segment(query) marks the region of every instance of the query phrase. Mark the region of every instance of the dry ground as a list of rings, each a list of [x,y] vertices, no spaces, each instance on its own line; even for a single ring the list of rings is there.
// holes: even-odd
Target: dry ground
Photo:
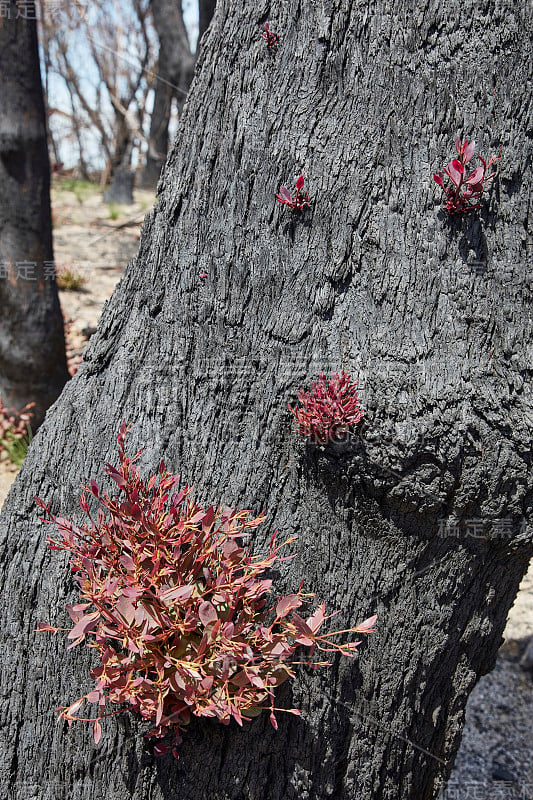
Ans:
[[[522,583],[520,592],[510,613],[505,633],[505,642],[500,651],[496,668],[491,674],[481,679],[471,696],[467,709],[467,720],[461,749],[447,790],[438,797],[445,800],[533,800],[533,675],[520,667],[519,663],[528,643],[533,641],[533,566]],[[56,264],[60,270],[66,267],[86,277],[85,287],[79,292],[60,291],[60,298],[67,326],[67,351],[72,363],[80,356],[97,322],[104,303],[110,296],[126,265],[137,249],[140,226],[154,199],[150,193],[137,191],[135,205],[128,207],[110,207],[102,202],[100,192],[94,189],[77,187],[75,192],[55,187],[52,196]],[[4,460],[0,460],[0,508],[17,473],[17,469]]]

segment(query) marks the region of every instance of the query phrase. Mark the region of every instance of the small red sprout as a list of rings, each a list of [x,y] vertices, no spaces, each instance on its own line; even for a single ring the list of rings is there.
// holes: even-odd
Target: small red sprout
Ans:
[[[276,194],[276,199],[281,203],[288,206],[293,212],[300,213],[302,212],[304,208],[309,207],[309,198],[307,192],[302,192],[305,179],[303,173],[302,173],[296,182],[296,192],[293,197],[285,186],[280,186],[279,194]]]
[[[491,165],[500,158],[492,156],[488,162],[478,155],[482,164],[467,175],[466,165],[472,158],[475,147],[475,141],[468,144],[466,140],[462,143],[458,136],[456,142],[456,148],[459,158],[453,160],[441,171],[434,174],[434,180],[442,189],[446,198],[446,208],[450,214],[464,213],[481,208],[480,202],[471,202],[480,199],[485,185],[494,177],[496,173],[486,174]],[[447,175],[453,186],[444,187],[444,174]]]
[[[270,31],[268,21],[264,25],[264,32],[260,34],[260,37],[264,39],[267,43],[267,47],[272,50],[278,50],[279,46],[279,36],[276,34]]]
[[[239,725],[267,709],[273,726],[277,728],[274,710],[300,715],[299,710],[275,708],[275,688],[295,675],[294,667],[303,662],[314,668],[328,666],[329,661],[310,661],[315,650],[353,657],[360,640],[337,644],[329,638],[337,634],[373,632],[376,615],[347,630],[318,633],[326,617],[324,603],[301,617],[297,612],[315,595],[302,593],[303,580],[297,592],[267,603],[273,580],[264,578],[264,571],[293,556],[279,557],[279,550],[295,540],[293,536],[277,547],[275,532],[267,555],[255,555],[241,543],[266,517],[250,517],[250,512],[227,508],[200,508],[191,497],[192,488],[187,485],[173,493],[181,477],[168,473],[163,462],[145,484],[135,464],[140,452],[130,459],[125,452],[125,437],[129,429],[123,421],[118,437],[119,469],[107,463],[105,473],[116,482],[120,495],[114,500],[93,481],[84,489],[101,505],[96,515],[91,514],[85,493],[80,496],[80,506],[90,522],[78,526],[72,520],[53,515],[42,499],[34,498],[47,517],[44,521],[57,527],[59,537],[48,540],[51,549],[71,552],[71,567],[80,590],[79,602],[66,606],[73,627],[62,629],[40,622],[36,631],[68,630],[69,649],[83,642],[99,655],[101,663],[90,672],[96,683],[94,689],[68,706],[56,709],[69,724],[77,720],[93,723],[95,744],[101,739],[101,719],[121,713],[124,709],[106,712],[106,703],[127,704],[154,726],[146,735],[159,740],[153,749],[157,756],[171,751],[177,759],[181,733],[192,717],[213,717],[226,725],[233,718]],[[98,705],[93,717],[76,715],[84,702]],[[309,649],[306,662],[295,661],[292,657],[299,646]]]
[[[297,397],[302,406],[294,408],[289,404],[289,408],[294,417],[298,433],[312,438],[317,443],[324,444],[331,440],[336,441],[344,437],[350,427],[358,423],[365,414],[359,407],[358,393],[356,389],[357,382],[352,382],[350,375],[343,371],[340,376],[336,372],[328,379],[324,373],[319,374],[319,379],[311,384],[311,388],[309,392],[300,391]]]

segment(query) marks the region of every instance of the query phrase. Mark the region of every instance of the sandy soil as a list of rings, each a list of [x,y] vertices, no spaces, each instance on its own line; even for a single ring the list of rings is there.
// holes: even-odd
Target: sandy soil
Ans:
[[[516,800],[533,800],[533,671],[519,666],[526,649],[533,644],[533,563],[509,615],[503,645],[494,671],[480,680],[469,700],[463,741],[448,788],[439,795],[440,800]],[[52,196],[56,263],[59,269],[66,267],[85,276],[87,283],[81,292],[60,291],[60,297],[67,328],[67,351],[70,363],[74,366],[97,324],[104,303],[110,296],[128,261],[136,252],[142,220],[153,204],[153,194],[138,191],[134,206],[110,208],[104,204],[98,191],[67,192],[54,189]],[[0,456],[0,509],[18,470]]]

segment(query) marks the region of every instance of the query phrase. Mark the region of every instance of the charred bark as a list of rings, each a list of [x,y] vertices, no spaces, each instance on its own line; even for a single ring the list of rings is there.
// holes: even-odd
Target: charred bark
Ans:
[[[133,133],[125,116],[117,111],[117,128],[116,147],[110,170],[111,179],[110,186],[104,194],[104,202],[131,205],[134,201],[133,195],[134,179],[135,175],[131,167],[131,161],[133,149]]]
[[[144,226],[139,252],[103,313],[83,363],[36,437],[0,518],[4,644],[2,673],[3,797],[162,800],[431,800],[449,775],[459,745],[468,695],[479,677],[493,668],[507,615],[532,553],[531,354],[530,194],[532,110],[527,93],[531,55],[526,10],[516,6],[429,3],[415,14],[408,2],[362,4],[341,0],[291,11],[282,3],[269,10],[270,28],[280,35],[280,51],[271,54],[259,36],[266,15],[240,0],[219,5],[163,176],[157,205]],[[342,659],[321,673],[302,671],[278,702],[303,709],[302,719],[284,716],[276,733],[263,715],[242,729],[207,720],[191,723],[178,760],[154,758],[139,721],[129,714],[107,721],[102,746],[94,750],[89,725],[57,726],[50,710],[90,689],[91,651],[66,651],[62,635],[33,634],[37,621],[65,624],[65,603],[77,597],[65,559],[48,551],[33,499],[37,493],[60,514],[76,513],[75,491],[115,456],[114,440],[121,418],[135,422],[129,448],[146,448],[140,464],[146,475],[162,459],[197,488],[198,501],[267,511],[267,521],[254,536],[255,551],[263,552],[273,531],[298,534],[294,561],[285,562],[275,581],[277,592],[292,591],[302,579],[348,625],[378,612],[378,628],[353,661]],[[344,368],[359,379],[365,420],[353,440],[321,450],[293,435],[287,402],[318,373]],[[502,145],[504,160],[480,216],[448,221],[430,176],[448,157],[458,132],[476,140],[483,156]],[[303,168],[313,207],[297,219],[273,200],[281,182],[290,186]]]
[[[27,20],[14,1],[5,6],[8,13],[0,17],[0,395],[5,405],[20,409],[31,401],[36,403],[34,421],[35,426],[41,422],[48,407],[56,400],[69,376],[66,361],[63,322],[54,276],[50,202],[49,194],[50,172],[47,148],[45,114],[38,56],[36,24],[31,12],[31,4],[25,4]]]

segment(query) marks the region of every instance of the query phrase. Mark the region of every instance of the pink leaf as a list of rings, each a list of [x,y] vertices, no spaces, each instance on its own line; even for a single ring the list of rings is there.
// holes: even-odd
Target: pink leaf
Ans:
[[[218,617],[216,610],[210,601],[205,601],[200,604],[199,610],[199,617],[204,626],[206,626],[217,621]]]
[[[272,727],[276,730],[278,730],[278,724],[273,711],[272,711],[270,715],[270,721],[272,725]]]
[[[475,141],[472,141],[466,148],[464,152],[463,159],[463,163],[468,163],[471,159],[473,155],[475,148]]]
[[[375,630],[374,626],[377,620],[377,614],[376,614],[366,620],[357,626],[355,630],[359,632],[365,631],[369,632]]]
[[[482,180],[484,171],[483,167],[479,166],[468,177],[465,182],[468,184],[474,184],[478,183]]]
[[[291,193],[289,191],[286,187],[282,186],[281,186],[279,191],[279,195],[281,196],[283,200],[287,201],[291,201],[292,199]]]
[[[85,698],[81,698],[75,702],[70,706],[66,709],[66,713],[70,714],[68,715],[73,715],[78,711],[82,704]]]
[[[194,590],[194,586],[188,585],[184,585],[176,588],[172,588],[163,592],[160,596],[164,603],[167,604],[173,602],[186,600],[190,598]]]
[[[452,160],[444,170],[448,175],[456,187],[460,186],[462,174],[456,170],[453,165],[454,162]]]
[[[316,610],[306,621],[307,625],[311,628],[312,631],[316,633],[322,624],[324,620],[325,616],[325,605],[321,604]]]
[[[77,623],[82,615],[81,612],[85,610],[90,607],[91,603],[80,603],[78,604],[66,604],[66,609],[69,615],[74,622]]]
[[[297,594],[291,594],[279,600],[276,606],[276,615],[279,617],[284,617],[291,611],[301,606],[302,605],[302,601]]]
[[[100,611],[96,611],[80,619],[69,633],[67,639],[76,639],[79,637],[84,637],[86,633],[93,629],[97,626],[100,615]]]
[[[100,723],[98,719],[96,719],[94,725],[94,741],[96,745],[98,744],[101,738],[102,732],[101,724]]]

